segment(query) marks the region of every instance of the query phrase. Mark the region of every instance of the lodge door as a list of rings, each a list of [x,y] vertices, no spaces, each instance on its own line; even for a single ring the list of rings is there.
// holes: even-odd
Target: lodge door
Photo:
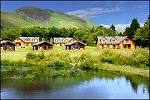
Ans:
[[[38,50],[38,46],[35,46],[35,50]]]
[[[44,46],[44,50],[46,50],[46,46]]]

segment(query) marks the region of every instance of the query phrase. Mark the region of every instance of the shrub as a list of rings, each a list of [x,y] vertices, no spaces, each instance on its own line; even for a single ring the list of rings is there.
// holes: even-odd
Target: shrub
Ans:
[[[92,63],[88,62],[82,62],[80,65],[80,67],[82,70],[91,71],[89,70],[94,71],[98,71],[99,70],[99,66],[98,68],[97,64]]]
[[[70,59],[69,53],[64,53],[66,52],[62,53],[59,53],[54,56],[61,60],[68,62],[71,62],[71,57]]]
[[[30,52],[26,54],[26,59],[35,59],[36,57],[36,55],[34,53]]]
[[[33,74],[27,74],[27,75],[23,77],[26,79],[33,79],[37,77]]]
[[[97,63],[96,59],[95,58],[90,56],[91,55],[86,54],[82,54],[80,58],[80,62],[81,61],[79,66],[80,66],[81,69],[88,71],[89,70],[93,70],[97,71],[98,69],[98,67],[96,63]]]
[[[60,60],[56,59],[58,60],[52,61],[50,61],[48,65],[48,67],[51,67],[58,70],[59,69],[66,69],[70,68],[69,65],[70,64],[64,61]]]
[[[45,59],[45,56],[43,52],[39,54],[35,54],[31,52],[30,52],[26,54],[26,60],[37,60],[35,61],[42,60],[44,57]]]
[[[132,62],[134,66],[141,67],[142,66],[144,67],[149,65],[149,53],[146,51],[141,49],[138,49],[136,50],[131,54],[130,58],[132,58]],[[144,66],[143,66],[144,65]]]
[[[120,56],[117,61],[118,61],[118,64],[123,65],[129,65],[135,67],[144,67],[148,66],[149,62],[149,53],[147,51],[140,49],[139,49],[132,51],[133,52],[129,55],[122,55],[124,54],[120,55]]]
[[[76,64],[80,61],[80,57],[76,56],[72,57],[72,63],[76,63]]]
[[[131,56],[127,55],[121,54],[119,58],[118,59],[118,64],[121,65],[132,65],[133,64],[132,60],[133,59],[129,57]]]
[[[8,71],[9,73],[7,74],[12,75],[19,75],[20,73],[18,69],[14,67],[9,67]]]
[[[39,54],[38,55],[38,56],[40,60],[44,58],[45,56],[43,52]]]
[[[99,57],[100,61],[104,62],[113,63],[111,64],[118,63],[118,58],[120,57],[120,53],[111,51],[109,50],[107,50],[103,52],[99,55],[98,59]]]

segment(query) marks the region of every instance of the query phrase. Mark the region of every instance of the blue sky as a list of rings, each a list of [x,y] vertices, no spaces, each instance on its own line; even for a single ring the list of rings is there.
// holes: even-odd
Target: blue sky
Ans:
[[[140,23],[143,24],[147,18],[149,14],[149,7],[148,2],[150,1],[2,1],[1,4],[1,10],[4,11],[13,11],[17,9],[18,8],[28,6],[33,6],[43,8],[50,9],[62,12],[73,15],[81,17],[94,23],[99,25],[100,24],[104,25],[107,27],[109,25],[114,24],[119,26],[122,25],[126,26],[129,25],[129,24],[133,18],[137,18]]]

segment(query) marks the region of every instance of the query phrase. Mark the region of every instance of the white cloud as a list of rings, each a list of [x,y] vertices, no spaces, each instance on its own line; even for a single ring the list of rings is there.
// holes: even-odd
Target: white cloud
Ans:
[[[144,8],[147,6],[141,6],[129,8],[123,9],[124,8],[119,8],[118,6],[120,3],[119,1],[118,5],[117,4],[115,8],[102,8],[98,7],[92,8],[81,9],[69,12],[66,12],[66,14],[73,15],[83,18],[96,17],[94,16],[100,15],[104,13],[116,12],[125,10],[138,9]],[[124,32],[126,28],[127,27],[131,24],[115,24],[115,27],[118,32]],[[110,27],[110,25],[103,24],[102,26],[106,27]],[[140,26],[143,26],[144,24],[145,23],[140,23]]]
[[[129,24],[115,24],[115,27],[118,32],[124,32],[126,28],[127,27],[131,25]],[[101,25],[108,28],[112,25],[103,24]],[[140,26],[143,26],[144,24],[145,23],[140,23]]]
[[[68,12],[65,14],[74,15],[82,18],[86,18],[90,16],[99,15],[104,13],[115,12],[123,10],[117,7],[115,8],[101,8],[97,7],[95,8],[89,8],[77,10],[69,12]]]

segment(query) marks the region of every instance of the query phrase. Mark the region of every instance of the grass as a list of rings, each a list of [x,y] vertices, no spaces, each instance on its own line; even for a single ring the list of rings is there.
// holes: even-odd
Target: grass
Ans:
[[[148,70],[141,68],[136,68],[129,66],[124,66],[116,65],[108,64],[104,64],[102,65],[105,66],[100,69],[105,70],[112,72],[111,71],[115,72],[122,73],[129,76],[131,75],[135,75],[147,78],[149,78],[149,70]]]
[[[122,49],[116,50],[110,49],[112,50],[106,49],[99,49],[95,47],[90,47],[86,46],[85,50],[67,50],[66,51],[64,47],[56,47],[55,46],[53,50],[41,51],[32,51],[32,47],[22,48],[17,48],[16,51],[2,51],[1,58],[2,62],[1,63],[2,65],[7,66],[12,66],[11,69],[23,68],[20,66],[24,66],[33,70],[38,70],[36,71],[38,72],[34,71],[24,77],[31,77],[31,78],[35,75],[38,77],[43,75],[51,77],[52,76],[60,76],[58,75],[68,76],[74,73],[79,73],[83,71],[95,71],[97,72],[101,70],[120,73],[127,75],[135,75],[147,78],[149,78],[149,54],[148,49],[141,49],[141,48],[133,50],[127,49]],[[46,74],[51,73],[50,76]],[[10,70],[9,67],[5,68]]]

